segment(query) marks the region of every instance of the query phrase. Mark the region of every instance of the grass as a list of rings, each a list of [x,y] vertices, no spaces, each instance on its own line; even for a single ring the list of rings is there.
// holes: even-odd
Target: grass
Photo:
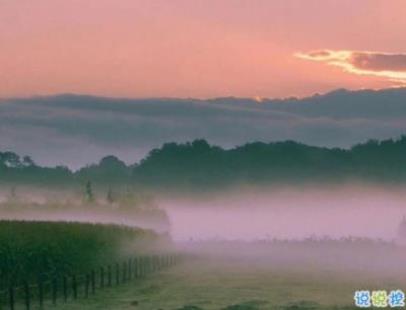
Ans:
[[[140,282],[133,282],[118,288],[101,292],[92,298],[63,306],[59,309],[86,310],[104,309],[173,310],[263,310],[273,309],[288,310],[300,310],[356,309],[353,305],[353,294],[356,289],[382,289],[389,290],[406,288],[405,272],[397,272],[395,266],[386,265],[387,262],[398,263],[397,267],[403,266],[405,250],[384,245],[385,251],[383,256],[377,256],[383,249],[378,243],[375,248],[368,246],[369,250],[363,249],[357,252],[351,247],[351,252],[345,252],[333,261],[320,255],[327,250],[321,246],[316,250],[314,246],[307,248],[306,257],[295,256],[295,260],[283,260],[286,254],[299,254],[305,245],[293,244],[286,252],[280,247],[277,252],[261,256],[239,257],[228,251],[229,256],[210,254],[181,264],[147,278]],[[347,265],[347,261],[362,259],[364,264]],[[309,255],[313,252],[313,260]],[[299,251],[295,251],[299,245]]]
[[[106,309],[176,310],[218,310],[222,309],[233,310],[282,309],[290,310],[301,309],[318,309],[351,308],[353,290],[359,286],[350,279],[332,279],[322,273],[276,270],[264,267],[254,268],[235,262],[230,264],[225,261],[219,262],[209,262],[205,260],[198,260],[180,265],[146,279],[141,282],[129,284],[115,289],[101,292],[96,297],[63,306],[59,309],[85,310]]]

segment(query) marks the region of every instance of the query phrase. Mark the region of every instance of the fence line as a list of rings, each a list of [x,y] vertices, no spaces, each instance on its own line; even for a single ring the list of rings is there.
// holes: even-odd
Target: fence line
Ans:
[[[70,300],[75,300],[79,298],[88,298],[92,295],[95,295],[97,290],[111,287],[123,284],[133,279],[140,279],[152,273],[171,266],[180,262],[181,256],[177,254],[167,254],[165,255],[159,255],[139,256],[130,259],[94,269],[85,274],[79,275],[74,274],[70,275],[55,276],[46,280],[40,276],[36,284],[25,282],[20,286],[11,286],[6,290],[0,291],[0,309],[23,309],[30,310],[33,306],[43,308],[46,301],[49,301],[54,306],[61,302],[66,303]]]

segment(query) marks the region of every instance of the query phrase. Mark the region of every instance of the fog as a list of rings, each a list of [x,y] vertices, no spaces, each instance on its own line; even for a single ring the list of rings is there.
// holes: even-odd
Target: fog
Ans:
[[[160,204],[167,212],[170,219],[172,236],[176,241],[197,240],[231,240],[286,239],[301,239],[311,237],[323,237],[338,238],[350,236],[389,240],[396,238],[397,227],[406,211],[406,190],[398,187],[388,188],[355,184],[338,186],[317,188],[313,187],[284,187],[258,190],[250,189],[241,189],[202,199],[184,198],[161,200]]]
[[[60,210],[62,209],[54,210],[45,210],[41,208],[31,208],[28,210],[1,210],[1,218],[11,220],[38,221],[65,222],[91,223],[104,224],[113,224],[139,228],[148,230],[152,230],[158,233],[166,234],[168,231],[168,226],[163,222],[147,216],[137,216],[137,217],[130,213],[99,210],[83,210],[78,209],[70,210]]]
[[[107,203],[104,197],[97,199],[92,203],[88,203],[84,202],[82,193],[72,189],[53,189],[51,190],[42,188],[25,186],[20,186],[16,189],[13,198],[10,192],[11,187],[4,186],[0,191],[0,219],[34,221],[62,221],[86,223],[114,224],[150,230],[165,234],[169,233],[169,222],[165,212],[154,205],[145,206],[136,203],[128,205],[120,205],[117,203]]]
[[[193,197],[160,200],[160,205],[167,211],[171,224],[171,234],[181,250],[200,258],[199,264],[204,265],[211,262],[214,267],[210,269],[222,273],[227,272],[235,276],[245,272],[260,279],[266,274],[272,273],[285,277],[298,277],[299,281],[306,279],[329,283],[343,280],[344,286],[353,291],[362,287],[390,287],[403,281],[406,274],[403,267],[406,256],[405,240],[399,239],[397,235],[398,227],[406,210],[406,191],[400,187],[387,187],[372,185],[349,184],[336,186],[274,187],[267,189],[255,189],[241,188],[225,193],[197,198]]]
[[[227,266],[231,263],[236,264],[234,273],[246,266],[256,266],[256,268],[273,268],[279,270],[311,270],[316,271],[332,270],[351,276],[355,272],[368,270],[368,275],[375,275],[381,278],[400,279],[406,275],[402,270],[406,255],[405,241],[398,238],[397,233],[399,224],[406,213],[406,190],[399,186],[383,186],[359,184],[307,186],[274,186],[267,188],[241,188],[213,193],[197,193],[175,197],[156,193],[156,204],[166,212],[157,217],[157,213],[116,208],[101,202],[96,205],[85,205],[69,196],[69,192],[51,193],[24,189],[26,203],[3,204],[0,210],[0,217],[10,219],[86,222],[99,223],[112,223],[149,229],[165,235],[169,233],[180,251],[186,252],[217,264],[223,262]],[[45,200],[50,197],[55,200],[59,199],[59,203],[40,203]],[[6,201],[7,191],[1,195]]]
[[[267,188],[250,188],[246,187],[213,193],[181,195],[174,198],[156,193],[156,205],[167,213],[163,219],[156,219],[156,214],[143,211],[132,214],[132,208],[119,209],[107,205],[101,200],[96,207],[82,206],[80,200],[67,191],[52,191],[23,188],[19,189],[18,195],[25,203],[16,207],[7,207],[7,204],[0,208],[0,217],[33,220],[61,220],[87,222],[112,223],[156,229],[160,232],[169,231],[174,241],[229,240],[238,240],[249,241],[254,240],[319,238],[326,237],[338,239],[344,237],[363,237],[390,241],[396,238],[398,226],[406,212],[406,189],[399,186],[385,186],[358,184],[348,184],[331,186],[274,186]],[[5,191],[0,194],[0,202],[5,203],[9,192]]]

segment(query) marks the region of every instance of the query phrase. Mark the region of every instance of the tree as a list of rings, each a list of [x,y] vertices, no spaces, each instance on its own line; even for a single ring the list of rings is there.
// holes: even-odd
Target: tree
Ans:
[[[94,202],[94,196],[92,187],[92,183],[89,181],[87,181],[85,188],[85,201],[89,203]]]
[[[2,164],[9,168],[21,168],[22,166],[22,164],[19,156],[16,154],[12,152],[3,152],[5,153],[0,153],[0,162],[4,163]]]
[[[31,167],[35,166],[35,164],[33,160],[32,161],[31,157],[27,156],[24,156],[22,162],[23,166],[26,167]]]
[[[113,204],[115,200],[114,194],[110,186],[107,193],[107,195],[106,199],[109,204]]]
[[[16,187],[14,186],[13,185],[10,189],[9,197],[9,201],[12,202],[16,202],[18,198],[17,195]]]

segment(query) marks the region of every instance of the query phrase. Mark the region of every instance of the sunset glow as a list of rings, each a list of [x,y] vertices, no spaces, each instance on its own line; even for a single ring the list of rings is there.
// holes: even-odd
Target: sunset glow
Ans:
[[[406,0],[0,0],[0,309],[34,309],[127,310],[264,310],[386,308],[404,308],[406,304],[406,95]]]
[[[316,51],[308,53],[296,53],[295,56],[302,59],[326,63],[326,64],[343,68],[344,71],[352,74],[368,76],[373,76],[385,78],[395,83],[406,83],[406,54],[396,54],[376,52],[366,51],[368,52],[348,51],[341,51],[323,50],[321,51]],[[374,70],[374,62],[380,58],[385,59],[387,63],[379,63],[379,68]],[[394,67],[390,59],[393,59],[397,62]]]
[[[356,51],[366,51],[372,55],[382,51],[381,55],[399,55],[397,62],[402,62],[406,46],[404,38],[406,26],[404,15],[406,4],[403,0],[351,0],[335,1],[255,0],[190,1],[108,0],[57,0],[23,1],[5,0],[0,2],[0,97],[28,96],[61,93],[81,93],[119,97],[192,97],[203,98],[228,96],[245,97],[278,97],[303,96],[326,92],[338,88],[358,89],[391,87],[405,81],[405,70],[370,70],[350,65],[350,59]],[[330,55],[313,57],[308,51],[328,51]]]

